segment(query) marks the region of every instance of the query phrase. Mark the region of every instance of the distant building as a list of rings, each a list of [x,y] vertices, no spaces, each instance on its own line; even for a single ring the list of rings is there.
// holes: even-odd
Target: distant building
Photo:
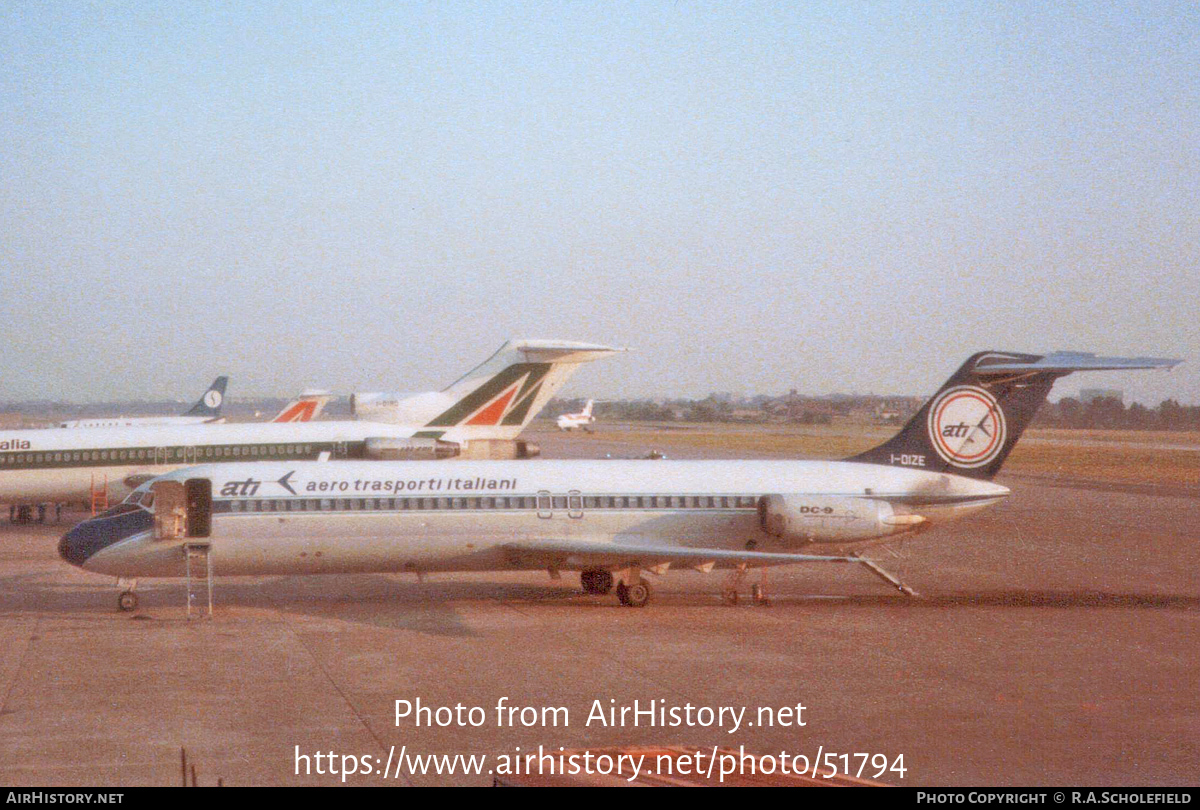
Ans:
[[[1097,399],[1106,398],[1116,399],[1123,404],[1123,390],[1113,389],[1087,388],[1089,389],[1081,389],[1079,398],[1082,404],[1089,404]]]

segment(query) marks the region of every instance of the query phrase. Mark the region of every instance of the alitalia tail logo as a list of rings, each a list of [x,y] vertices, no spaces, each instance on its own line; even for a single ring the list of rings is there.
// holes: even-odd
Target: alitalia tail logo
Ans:
[[[298,402],[277,416],[273,421],[278,422],[306,422],[312,419],[316,408],[317,402],[313,400],[303,400]]]
[[[945,461],[962,468],[975,468],[985,465],[995,459],[1004,448],[1006,433],[1005,417],[998,402],[989,392],[976,386],[964,385],[948,389],[937,396],[930,406],[928,416],[928,431],[931,442],[936,451]]]
[[[552,365],[548,363],[518,363],[509,366],[466,396],[452,407],[428,423],[425,427],[450,427],[460,425],[477,426],[522,425],[541,387],[542,382]]]
[[[493,426],[499,423],[519,389],[521,383],[515,382],[467,420],[464,424],[472,426],[480,425],[485,426]]]

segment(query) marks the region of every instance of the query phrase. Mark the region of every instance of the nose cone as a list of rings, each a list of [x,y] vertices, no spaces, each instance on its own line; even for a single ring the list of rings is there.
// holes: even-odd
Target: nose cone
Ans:
[[[95,520],[87,520],[74,527],[64,534],[58,545],[58,552],[61,558],[73,565],[81,567],[94,550],[96,546],[95,540],[96,530],[94,526]]]
[[[58,552],[60,557],[73,565],[80,565],[81,563],[77,562],[78,556],[74,550],[77,545],[77,541],[74,537],[77,527],[75,527],[62,536],[58,544]]]
[[[135,506],[119,507],[112,512],[82,522],[65,533],[58,545],[59,556],[71,564],[83,568],[88,559],[101,550],[130,537],[151,530],[154,519],[148,511]]]

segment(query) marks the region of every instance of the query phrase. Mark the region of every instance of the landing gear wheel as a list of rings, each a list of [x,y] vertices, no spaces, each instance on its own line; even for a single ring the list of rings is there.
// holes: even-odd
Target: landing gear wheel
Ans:
[[[722,601],[726,604],[732,606],[736,606],[739,600],[739,596],[736,588],[729,587],[722,590]]]
[[[617,586],[616,590],[619,601],[622,605],[630,607],[644,607],[650,600],[651,590],[648,584],[644,582],[640,582],[628,586],[623,583]]]
[[[614,583],[612,573],[603,569],[588,569],[580,573],[581,586],[585,593],[599,595],[603,595],[611,592]]]
[[[650,601],[651,593],[650,586],[645,582],[642,582],[629,586],[627,590],[627,605],[631,607],[643,607]]]
[[[131,591],[123,591],[118,598],[118,603],[119,609],[125,612],[130,612],[136,609],[138,604],[138,598],[135,592]]]

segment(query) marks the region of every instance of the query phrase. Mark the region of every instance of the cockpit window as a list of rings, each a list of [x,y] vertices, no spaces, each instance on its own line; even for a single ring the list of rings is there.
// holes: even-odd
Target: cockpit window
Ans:
[[[154,495],[153,491],[148,489],[144,490],[136,490],[130,493],[120,505],[127,505],[140,506],[149,510],[153,506]]]

